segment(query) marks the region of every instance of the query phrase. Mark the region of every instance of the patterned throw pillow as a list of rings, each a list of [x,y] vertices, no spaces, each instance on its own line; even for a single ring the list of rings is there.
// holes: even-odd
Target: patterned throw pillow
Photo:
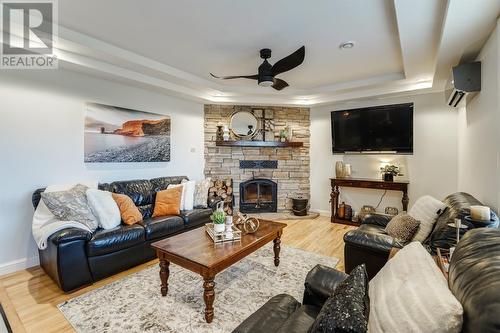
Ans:
[[[209,187],[210,189],[211,177],[200,181],[196,181],[195,187],[194,198],[194,207],[199,208],[207,208],[208,197]]]
[[[396,216],[392,218],[390,222],[387,225],[385,230],[388,235],[404,242],[408,242],[412,239],[419,229],[421,223],[417,220],[411,216],[405,213],[401,213]]]
[[[87,201],[86,194],[87,186],[79,184],[67,191],[49,192],[43,192],[41,195],[43,201],[49,210],[59,219],[65,221],[75,221],[83,224],[88,227],[91,231],[95,231],[98,226],[98,222],[96,218],[92,213]]]
[[[369,281],[364,263],[353,269],[348,277],[337,286],[332,295],[326,301],[309,331],[311,333],[328,333],[332,332],[351,333],[363,333],[367,332],[368,321],[370,308],[369,303],[368,283]]]

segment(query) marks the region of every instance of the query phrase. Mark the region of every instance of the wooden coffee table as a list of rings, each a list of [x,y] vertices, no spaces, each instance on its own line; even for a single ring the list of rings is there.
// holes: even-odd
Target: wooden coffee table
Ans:
[[[211,323],[214,315],[213,303],[215,298],[214,285],[215,275],[272,241],[274,242],[274,265],[278,266],[280,261],[279,256],[282,231],[286,224],[272,221],[260,220],[260,228],[253,234],[243,235],[241,241],[221,243],[215,244],[206,233],[205,226],[152,243],[151,246],[156,250],[160,263],[161,294],[166,297],[168,290],[169,264],[173,263],[201,275],[204,280],[203,286],[204,290],[203,296],[205,303],[205,316],[206,322]]]

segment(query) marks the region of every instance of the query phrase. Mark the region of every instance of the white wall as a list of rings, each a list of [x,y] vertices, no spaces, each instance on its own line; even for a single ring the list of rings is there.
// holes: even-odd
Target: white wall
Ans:
[[[500,169],[499,165],[500,155],[500,56],[500,40],[499,23],[484,46],[478,58],[482,65],[482,83],[481,92],[464,107],[459,112],[458,130],[459,136],[459,178],[458,189],[472,194],[485,204],[490,206],[498,212],[500,205]]]
[[[457,190],[457,111],[448,107],[445,102],[443,93],[436,93],[394,98],[374,99],[370,101],[363,101],[311,108],[311,208],[326,215],[330,215],[330,178],[335,175],[335,162],[341,160],[352,165],[354,178],[380,178],[379,170],[380,162],[390,162],[402,165],[405,176],[400,178],[410,180],[409,190],[410,206],[420,196],[428,194],[441,199]],[[403,103],[414,102],[414,154],[410,156],[404,155],[373,155],[369,156],[349,155],[332,155],[332,149],[330,115],[331,111],[379,105]],[[384,191],[365,189],[357,189],[341,188],[341,199],[352,206],[356,212],[365,204],[376,206]],[[379,207],[380,212],[388,206],[396,207],[401,211],[401,192],[389,191]]]
[[[51,184],[76,182],[85,180],[111,181],[177,175],[186,175],[194,179],[203,178],[203,105],[94,78],[78,73],[61,70],[1,72],[0,79],[0,274],[37,264],[37,249],[31,234],[31,222],[33,211],[30,194],[37,188]],[[171,163],[84,164],[83,158],[84,104],[89,101],[170,115],[172,120],[171,139]]]

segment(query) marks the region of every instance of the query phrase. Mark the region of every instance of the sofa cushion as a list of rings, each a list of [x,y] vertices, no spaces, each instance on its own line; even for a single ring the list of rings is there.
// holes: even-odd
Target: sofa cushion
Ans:
[[[140,224],[129,225],[122,225],[115,228],[106,230],[102,229],[98,229],[94,234],[91,240],[87,244],[87,255],[90,257],[111,253],[123,249],[128,248],[141,243],[145,241],[145,232],[144,227]]]
[[[162,177],[151,179],[150,182],[151,183],[153,192],[155,193],[159,191],[167,189],[169,184],[179,184],[185,179],[189,179],[185,176],[176,176],[172,177]]]
[[[181,187],[171,188],[173,189],[162,190],[156,193],[155,205],[153,215],[153,217],[157,217],[171,215],[180,215],[180,210],[182,189]]]
[[[136,206],[141,206],[145,205],[154,204],[153,192],[153,187],[149,180],[132,180],[128,181],[119,181],[109,184],[109,191],[120,194],[124,194],[130,197]]]
[[[447,281],[434,260],[420,242],[412,242],[399,251],[379,272],[370,282],[369,289],[370,303],[369,332],[422,332],[447,333],[460,332],[462,324],[462,306],[449,290]]]
[[[409,242],[413,237],[417,231],[420,225],[420,221],[416,220],[411,216],[405,213],[401,213],[394,217],[393,217],[386,227],[385,230],[390,237],[396,238],[404,242]]]
[[[307,332],[308,332],[315,320],[321,308],[316,306],[310,305],[303,305],[295,311],[291,315],[280,328],[277,332],[280,333]]]
[[[292,296],[285,294],[280,294],[273,297],[260,308],[239,325],[232,333],[268,332],[275,332],[279,330],[281,326],[285,323],[294,312],[301,307],[301,304]]]
[[[184,229],[184,222],[182,218],[174,215],[167,216],[155,217],[143,220],[142,224],[143,224],[145,232],[145,240],[151,240],[161,238],[169,235]]]
[[[43,202],[51,213],[60,220],[65,221],[73,221],[81,223],[91,231],[95,231],[98,227],[98,222],[96,218],[93,214],[88,204],[86,196],[86,191],[88,188],[86,185],[78,184],[68,190],[56,191],[46,191],[41,194]]]
[[[309,332],[314,333],[341,332],[366,333],[367,329],[369,312],[368,281],[365,265],[360,265],[353,269],[349,276],[344,280],[338,284],[333,293],[324,304]]]
[[[442,213],[446,207],[446,204],[428,195],[426,195],[421,197],[417,200],[407,214],[420,222],[420,226],[413,238],[413,241],[418,241],[423,243],[427,239],[431,233],[438,217]]]
[[[139,210],[134,204],[131,198],[124,194],[112,193],[112,197],[116,203],[119,209],[120,213],[121,219],[124,223],[128,225],[132,225],[140,222],[143,218],[141,213]]]
[[[186,227],[190,228],[202,225],[211,222],[210,219],[210,215],[212,214],[212,210],[210,209],[192,209],[194,210],[185,211],[181,211],[180,215],[183,219]]]

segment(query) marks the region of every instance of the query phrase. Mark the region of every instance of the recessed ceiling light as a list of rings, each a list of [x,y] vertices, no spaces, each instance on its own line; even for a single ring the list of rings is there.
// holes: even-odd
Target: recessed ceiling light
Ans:
[[[355,42],[353,41],[345,41],[347,42],[342,42],[339,46],[340,49],[350,49],[354,47],[355,46]]]

